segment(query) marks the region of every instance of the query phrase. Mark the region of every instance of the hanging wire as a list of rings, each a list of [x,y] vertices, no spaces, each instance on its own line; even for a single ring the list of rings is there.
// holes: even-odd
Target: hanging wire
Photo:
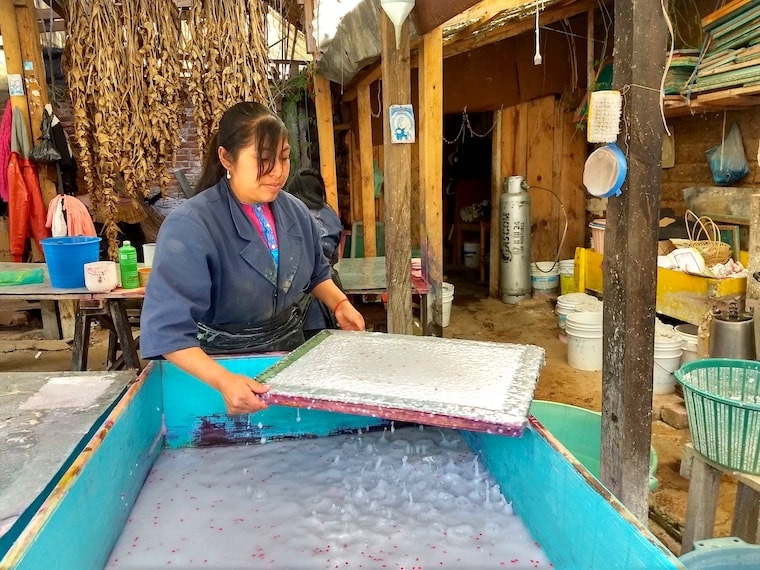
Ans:
[[[672,62],[673,54],[675,47],[675,37],[671,21],[669,17],[665,3],[665,0],[660,0],[663,16],[670,35],[670,48],[665,66],[661,78],[659,100],[659,105],[664,128],[668,136],[672,136],[665,117],[664,103],[665,83],[668,71]]]
[[[558,244],[556,256],[553,262],[551,269],[545,271],[536,265],[537,270],[542,273],[551,273],[559,262],[562,250],[566,238],[567,230],[568,232],[569,220],[565,207],[560,197],[554,190],[539,186],[529,185],[529,189],[540,189],[549,192],[558,202],[562,211],[564,219],[564,227]],[[532,253],[531,254],[531,258],[533,258]]]

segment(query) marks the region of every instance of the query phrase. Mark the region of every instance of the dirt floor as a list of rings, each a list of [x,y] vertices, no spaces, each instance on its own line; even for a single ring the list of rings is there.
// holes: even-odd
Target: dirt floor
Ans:
[[[487,286],[478,283],[475,270],[464,270],[446,276],[456,287],[449,326],[445,330],[445,337],[542,345],[546,351],[546,363],[541,373],[535,398],[569,404],[597,411],[601,408],[601,372],[582,372],[567,365],[567,345],[560,342],[552,302],[541,299],[532,299],[513,306],[487,296]],[[676,429],[659,420],[654,420],[652,428],[652,441],[659,460],[657,472],[658,488],[650,494],[650,528],[677,556],[680,552],[680,537],[685,516],[688,481],[679,474],[682,446],[689,441],[688,429]],[[54,371],[70,369],[71,350],[68,342],[43,340],[39,312],[3,302],[0,312],[7,322],[15,309],[21,309],[13,324],[0,325],[0,371]],[[725,477],[721,487],[721,498],[716,517],[715,536],[728,536],[736,485]],[[94,370],[105,369],[107,336],[103,330],[94,329],[90,349],[89,368]],[[678,396],[655,397],[655,410],[667,399],[674,400]]]

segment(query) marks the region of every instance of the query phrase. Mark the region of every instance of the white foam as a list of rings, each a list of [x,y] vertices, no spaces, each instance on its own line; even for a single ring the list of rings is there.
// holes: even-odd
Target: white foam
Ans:
[[[391,433],[387,431],[275,442],[262,445],[175,450],[163,453],[149,476],[116,547],[109,557],[108,568],[182,567],[309,568],[499,568],[548,568],[551,564],[501,494],[495,482],[455,431],[405,428]]]

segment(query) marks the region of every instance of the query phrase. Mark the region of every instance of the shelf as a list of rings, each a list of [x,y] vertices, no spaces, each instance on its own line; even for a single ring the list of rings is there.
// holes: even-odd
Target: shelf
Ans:
[[[725,110],[741,110],[755,106],[760,105],[760,84],[750,86],[733,88],[693,95],[688,103],[685,97],[678,95],[669,95],[665,97],[664,108],[666,118],[672,118],[707,112],[715,112]]]

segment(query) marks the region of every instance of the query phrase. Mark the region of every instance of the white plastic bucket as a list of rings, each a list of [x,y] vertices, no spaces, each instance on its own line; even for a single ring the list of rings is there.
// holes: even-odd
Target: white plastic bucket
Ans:
[[[566,295],[576,291],[574,271],[574,259],[567,260],[563,260],[559,261],[560,283],[560,295]]]
[[[480,243],[467,242],[463,244],[463,255],[465,267],[472,268],[478,268],[480,265]]]
[[[567,343],[567,337],[565,329],[566,316],[575,312],[601,312],[603,307],[602,302],[590,295],[583,293],[570,293],[558,297],[555,312],[557,315],[557,326],[559,330],[558,338],[562,343]]]
[[[532,296],[535,298],[557,298],[559,290],[559,266],[557,263],[550,261],[539,262],[531,263],[531,282]]]
[[[451,308],[454,296],[454,285],[443,281],[442,286],[442,292],[441,296],[442,300],[442,312],[440,325],[443,327],[449,326],[450,320]]]
[[[577,312],[567,315],[565,323],[568,347],[567,358],[568,364],[575,369],[587,371],[602,371],[602,347],[603,317],[601,312]]]
[[[699,360],[698,351],[698,327],[695,325],[686,323],[675,326],[675,330],[680,336],[682,341],[681,343],[682,353],[680,363],[682,365],[692,361]]]
[[[654,347],[653,388],[653,394],[668,394],[675,391],[675,383],[674,372],[679,368],[682,354],[681,340],[667,340],[655,338]]]
[[[142,245],[144,262],[144,267],[152,267],[153,262],[155,253],[156,243],[147,243]]]

